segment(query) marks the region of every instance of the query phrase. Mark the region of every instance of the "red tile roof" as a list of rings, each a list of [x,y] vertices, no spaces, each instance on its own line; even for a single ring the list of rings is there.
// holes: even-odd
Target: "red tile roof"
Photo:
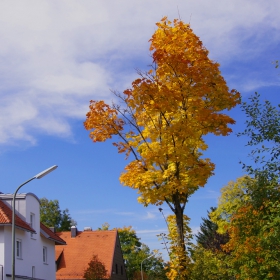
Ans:
[[[2,201],[0,199],[0,225],[12,225],[12,212],[11,208]],[[15,215],[15,226],[24,230],[36,233],[36,231],[30,227],[30,225],[21,219],[19,216]]]
[[[0,201],[0,226],[3,225],[12,225],[12,211],[10,207],[1,200]],[[58,236],[47,227],[44,224],[40,223],[41,234],[47,238],[54,241],[56,245],[63,244],[65,246],[66,242]],[[24,221],[17,215],[15,215],[15,226],[24,230],[34,233],[36,233],[36,231],[32,228],[31,228],[29,224]]]
[[[66,242],[62,239],[55,233],[49,228],[42,223],[40,223],[41,234],[47,238],[53,241],[55,241],[55,244],[58,245],[63,244],[61,245],[66,245]]]
[[[77,232],[76,238],[71,238],[71,232],[66,232],[56,233],[67,242],[68,245],[56,246],[56,260],[58,264],[56,275],[56,280],[67,279],[83,279],[84,272],[87,267],[93,256],[93,255],[97,255],[99,260],[104,264],[108,272],[108,276],[112,275],[112,270],[113,260],[117,238],[117,230],[109,230],[107,231],[89,231]]]

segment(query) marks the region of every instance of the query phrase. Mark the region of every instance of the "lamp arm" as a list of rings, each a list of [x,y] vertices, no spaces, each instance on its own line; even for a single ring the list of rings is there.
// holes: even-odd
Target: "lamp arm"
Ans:
[[[28,183],[36,178],[37,177],[32,177],[32,178],[28,180],[19,186],[16,190],[13,196],[12,209],[13,210],[12,213],[12,280],[15,280],[15,198],[17,193],[21,187]]]
[[[13,196],[12,209],[12,280],[15,280],[15,199],[16,195],[20,188],[31,181],[35,179],[40,179],[54,170],[59,166],[55,165],[45,170],[34,176],[33,177],[22,184],[17,188]]]

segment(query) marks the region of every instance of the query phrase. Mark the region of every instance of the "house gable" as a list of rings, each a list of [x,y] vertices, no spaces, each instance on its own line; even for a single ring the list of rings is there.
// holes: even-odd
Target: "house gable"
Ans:
[[[89,263],[95,254],[101,262],[105,265],[109,277],[113,280],[123,279],[127,280],[124,268],[124,264],[117,232],[116,230],[109,230],[107,231],[84,231],[82,232],[78,231],[74,237],[71,237],[71,232],[66,232],[56,233],[68,244],[65,246],[56,246],[56,254],[57,266],[56,279],[58,280],[69,279],[83,279],[84,272],[87,268]],[[115,269],[117,264],[119,270],[117,275]],[[121,266],[124,273],[121,276]]]
[[[1,200],[0,201],[0,226],[4,226],[8,225],[11,226],[12,224],[12,211],[9,206],[5,204],[6,203]],[[20,229],[34,233],[36,233],[36,231],[32,228],[31,228],[29,224],[28,224],[24,221],[17,215],[15,217],[15,226]]]
[[[40,203],[38,198],[34,194],[29,193],[25,194],[20,194],[16,196],[15,211],[15,238],[16,242],[15,269],[16,279],[37,279],[54,280],[56,271],[55,262],[55,244],[66,244],[65,242],[48,228],[40,223]],[[0,194],[0,264],[2,279],[7,280],[11,279],[12,241],[12,210],[11,208],[13,195]]]

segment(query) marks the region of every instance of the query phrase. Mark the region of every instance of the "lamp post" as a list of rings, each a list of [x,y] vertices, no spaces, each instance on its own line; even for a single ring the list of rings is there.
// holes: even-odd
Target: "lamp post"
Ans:
[[[144,261],[156,255],[153,254],[143,260],[141,263],[141,279],[143,280],[143,276],[142,265]]]
[[[40,179],[57,168],[59,166],[55,165],[41,172],[36,175],[19,186],[16,190],[13,196],[12,209],[12,280],[15,280],[15,199],[16,195],[20,188],[31,181],[35,179]]]

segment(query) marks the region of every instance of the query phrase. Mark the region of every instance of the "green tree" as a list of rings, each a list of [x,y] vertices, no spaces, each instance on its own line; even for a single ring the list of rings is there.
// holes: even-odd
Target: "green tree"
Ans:
[[[265,279],[277,279],[280,272],[279,268],[280,254],[280,189],[276,181],[266,181],[258,179],[252,179],[247,176],[240,178],[235,182],[230,182],[226,187],[222,188],[220,197],[217,209],[211,213],[211,218],[219,227],[218,232],[229,234],[229,241],[225,244],[221,246],[223,251],[230,255],[224,257],[224,261],[230,269],[233,275],[239,279],[254,279],[258,280]]]
[[[197,243],[201,245],[203,248],[211,250],[214,252],[222,250],[221,245],[222,245],[226,244],[229,240],[228,234],[227,233],[221,234],[217,232],[218,228],[218,225],[216,224],[211,220],[210,214],[208,211],[208,218],[202,218],[202,223],[200,226],[200,230],[196,236]],[[211,208],[211,213],[215,211],[217,209],[212,207]]]
[[[150,257],[154,253],[150,251],[148,246],[141,242],[139,237],[137,236],[135,232],[130,225],[129,227],[117,228],[119,234],[122,251],[125,262],[128,279],[134,279],[141,269],[141,262],[145,259],[142,266],[143,270],[148,278],[146,279],[162,280],[166,280],[167,278],[165,274],[166,272],[164,268],[165,264],[163,260],[160,256],[156,256]],[[151,258],[146,259],[148,257]]]
[[[103,224],[102,223],[101,229],[99,226],[98,230],[109,230],[110,225],[106,222]]]
[[[191,271],[191,279],[196,280],[200,279],[203,280],[213,279],[226,280],[232,279],[232,273],[230,269],[228,259],[230,258],[229,254],[225,253],[222,247],[229,241],[229,237],[227,232],[223,234],[217,233],[218,225],[211,220],[211,214],[217,209],[212,207],[211,206],[211,210],[208,214],[208,218],[202,218],[203,222],[200,226],[200,232],[196,235],[197,241],[197,245],[192,245],[191,256],[193,261],[193,265]]]
[[[217,209],[210,214],[211,220],[218,225],[218,233],[227,233],[229,236],[229,241],[225,244],[221,246],[222,250],[228,254],[223,258],[223,262],[228,268],[231,278],[244,280],[251,279],[257,280],[266,279],[279,279],[280,271],[279,267],[280,257],[280,190],[279,184],[280,166],[279,162],[280,148],[280,115],[279,106],[273,106],[269,100],[261,102],[261,97],[257,92],[246,102],[242,102],[242,108],[247,117],[245,131],[239,134],[249,137],[247,145],[252,147],[250,155],[254,159],[254,164],[250,165],[244,163],[243,167],[253,178],[246,176],[239,178],[234,182],[230,182],[226,187],[222,188]],[[203,248],[196,250],[194,259],[198,260],[195,264],[205,265],[208,262],[202,261],[205,254],[211,253]],[[220,252],[216,252],[211,260],[219,256]],[[199,267],[196,272],[201,273]],[[218,265],[211,268],[217,269]],[[276,65],[278,68],[278,61]]]
[[[248,176],[242,176],[235,181],[231,181],[225,186],[221,190],[221,194],[218,201],[218,206],[215,211],[213,211],[209,214],[211,218],[211,221],[215,223],[218,227],[217,232],[221,234],[226,234],[229,225],[234,215],[242,205],[244,205],[245,201],[251,200],[251,194],[255,180]]]
[[[280,201],[280,195],[279,188],[267,181],[265,185],[259,183],[261,181],[256,181],[253,189],[251,199],[246,201],[240,206],[232,217],[228,230],[230,241],[225,245],[224,249],[230,252],[232,257],[231,261],[236,275],[242,279],[279,279],[280,272],[279,268],[280,254]]]
[[[224,249],[230,251],[232,257],[231,262],[236,276],[240,279],[279,279],[280,271],[279,267],[280,257],[280,193],[279,183],[280,167],[279,161],[280,149],[280,104],[273,106],[271,102],[266,100],[262,103],[260,94],[256,93],[249,99],[249,102],[243,102],[242,107],[247,117],[245,131],[239,134],[239,136],[244,135],[249,137],[248,145],[253,147],[250,155],[253,158],[255,165],[242,164],[248,173],[254,177],[253,183],[249,184],[238,205],[231,200],[228,204],[232,203],[234,211],[230,211],[227,229],[230,236],[230,241],[225,245]],[[223,208],[222,213],[225,209],[230,210],[229,206]],[[278,62],[276,62],[276,69],[278,66]],[[226,205],[225,202],[220,205]]]
[[[68,209],[61,211],[58,200],[48,200],[47,198],[44,198],[40,199],[40,218],[42,223],[49,227],[54,227],[58,232],[63,231],[70,231],[72,225],[76,225],[77,223],[71,217]]]
[[[238,134],[239,136],[244,135],[248,136],[250,139],[246,145],[254,147],[251,152],[251,157],[255,160],[253,161],[261,166],[258,167],[244,164],[244,168],[252,175],[257,177],[264,176],[269,179],[279,178],[280,172],[279,158],[280,152],[280,104],[277,106],[273,106],[270,101],[266,100],[262,103],[260,99],[262,97],[257,92],[249,98],[249,102],[243,102],[241,106],[247,117],[246,124],[246,128],[244,132]]]
[[[131,226],[125,226],[121,228],[117,228],[124,260],[126,269],[126,273],[129,280],[138,279],[141,275],[141,262],[148,257],[148,259],[144,261],[142,266],[146,279],[153,280],[167,280],[166,272],[165,268],[166,264],[160,256],[156,255],[150,257],[154,253],[150,251],[149,247],[140,241],[140,239],[132,228]],[[108,223],[104,223],[101,228],[98,228],[98,230],[108,230],[110,226]]]
[[[93,255],[92,259],[91,260],[88,264],[88,266],[86,270],[84,271],[84,275],[83,277],[87,280],[99,280],[106,279],[106,280],[110,279],[107,271],[104,264],[100,261],[99,260],[97,255]]]
[[[192,253],[193,266],[192,266],[190,279],[195,280],[232,280],[236,279],[233,274],[229,265],[229,261],[227,260],[231,257],[220,251],[215,251],[208,249],[206,249],[200,245],[196,245],[198,246],[193,246]]]
[[[141,271],[141,262],[142,264],[142,271],[146,274],[147,278],[145,279],[154,280],[166,280],[168,279],[166,275],[165,264],[163,260],[160,256],[152,255],[155,253],[150,251],[149,247],[143,243],[142,243],[140,248],[138,249],[140,250],[132,250],[130,255],[126,258],[126,263],[128,279],[132,279],[134,280],[136,274],[138,276]]]

